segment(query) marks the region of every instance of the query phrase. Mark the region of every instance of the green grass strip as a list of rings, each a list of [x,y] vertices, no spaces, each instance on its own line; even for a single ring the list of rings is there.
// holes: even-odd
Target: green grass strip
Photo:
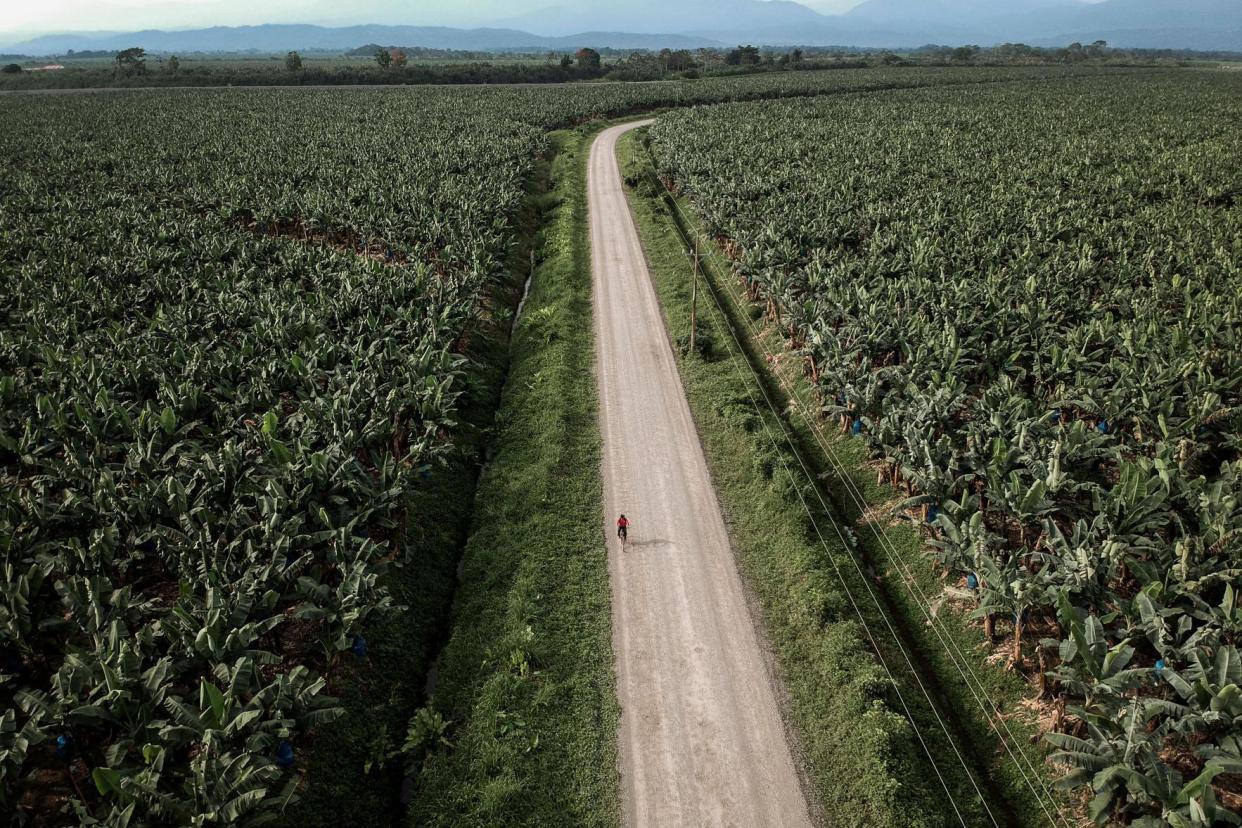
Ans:
[[[615,698],[610,605],[603,526],[597,400],[594,376],[586,190],[586,163],[592,130],[554,133],[553,187],[546,204],[552,215],[536,243],[540,260],[513,343],[511,370],[496,427],[495,452],[477,495],[474,530],[467,547],[451,640],[443,653],[434,707],[452,723],[447,734],[451,743],[427,759],[410,817],[412,825],[614,825],[619,819],[619,780],[616,755],[618,708]]]

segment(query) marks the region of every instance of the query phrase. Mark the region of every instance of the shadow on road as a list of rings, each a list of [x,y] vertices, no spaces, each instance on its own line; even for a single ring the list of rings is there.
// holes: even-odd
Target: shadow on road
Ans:
[[[668,546],[673,546],[672,542],[664,539],[631,540],[626,541],[623,547],[625,551],[630,551],[636,549],[640,550],[647,547]]]

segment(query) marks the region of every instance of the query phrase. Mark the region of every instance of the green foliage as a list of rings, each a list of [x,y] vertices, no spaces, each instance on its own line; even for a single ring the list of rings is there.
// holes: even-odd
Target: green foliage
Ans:
[[[452,747],[447,734],[452,723],[448,721],[437,711],[430,707],[422,707],[410,721],[406,738],[402,748],[402,753],[407,759],[407,774],[414,775],[420,772],[423,765],[434,751]]]
[[[118,70],[131,74],[141,74],[145,72],[145,50],[138,47],[123,50],[117,53],[114,59]]]
[[[1025,665],[1024,627],[1051,624],[1061,636],[1040,642],[1052,689],[1077,702],[1091,741],[1121,769],[1111,775],[1071,778],[1103,796],[1097,813],[1209,825],[1212,811],[1211,756],[1230,756],[1234,693],[1228,677],[1239,620],[1233,589],[1242,573],[1242,469],[1238,388],[1242,375],[1236,240],[1242,231],[1229,171],[1239,163],[1234,131],[1220,127],[1220,111],[1237,112],[1238,80],[1225,72],[980,90],[934,90],[885,96],[725,106],[664,115],[650,132],[663,175],[693,197],[710,232],[727,240],[736,274],[807,369],[825,416],[862,424],[860,441],[893,483],[907,489],[906,507],[935,506],[941,511],[928,531],[933,555],[952,576],[978,579],[976,616],[1013,631],[1013,665]],[[1194,778],[1184,783],[1163,756],[1194,748]],[[1141,731],[1151,743],[1143,757],[1107,746]],[[1191,136],[1206,136],[1198,153],[1168,151]],[[1118,736],[1121,708],[1137,696],[1126,729]]]
[[[444,719],[440,713],[428,705],[418,709],[408,723],[406,737],[399,748],[392,745],[386,728],[381,729],[376,742],[372,746],[372,751],[364,766],[365,772],[368,776],[396,758],[405,758],[404,773],[407,777],[416,778],[421,774],[424,766],[438,750],[451,748],[452,744],[447,735],[452,723]]]
[[[585,177],[587,138],[578,131],[554,135],[552,214],[540,238],[538,271],[514,334],[511,373],[497,421],[493,459],[480,484],[473,532],[466,551],[452,637],[442,655],[434,703],[419,731],[419,742],[441,739],[438,715],[453,722],[447,735],[452,744],[426,756],[409,820],[413,825],[614,825],[619,817],[619,782],[616,759],[618,714],[613,683],[610,615],[599,469],[599,441],[593,363],[590,292]]]
[[[762,56],[758,47],[751,45],[739,46],[728,53],[725,59],[726,64],[732,66],[754,66],[760,63]]]
[[[601,56],[596,50],[589,48],[581,48],[576,54],[577,65],[581,69],[598,69],[601,64]]]
[[[341,715],[323,676],[354,660],[351,643],[395,608],[385,580],[393,567],[420,560],[407,546],[408,506],[426,476],[455,450],[470,350],[486,320],[483,301],[504,281],[516,216],[544,140],[539,129],[442,103],[471,141],[452,141],[419,110],[389,112],[382,131],[356,122],[357,100],[335,96],[336,115],[292,101],[189,98],[140,124],[116,104],[7,106],[2,215],[5,237],[0,266],[8,300],[0,313],[0,548],[0,645],[5,696],[20,700],[0,720],[0,802],[15,808],[32,772],[55,760],[44,744],[66,734],[116,802],[115,819],[242,822],[286,808],[299,775],[276,764],[278,746],[286,741],[306,759],[306,736]],[[286,138],[315,132],[352,150],[294,185],[288,175],[305,149]],[[339,185],[360,175],[354,164],[370,155],[366,200]],[[82,144],[82,125],[91,125],[90,152],[60,152]],[[97,810],[93,794],[74,807]]]

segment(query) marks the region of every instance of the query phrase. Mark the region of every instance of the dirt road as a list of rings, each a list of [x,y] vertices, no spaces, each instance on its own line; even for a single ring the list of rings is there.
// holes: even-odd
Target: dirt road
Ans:
[[[620,744],[624,822],[631,826],[805,826],[811,824],[777,705],[713,488],[623,189],[615,154],[617,137],[641,124],[631,123],[606,130],[596,140],[590,156],[589,193],[605,503],[610,523],[610,572],[619,699],[622,709]],[[622,511],[633,521],[629,544],[622,550],[611,524]]]

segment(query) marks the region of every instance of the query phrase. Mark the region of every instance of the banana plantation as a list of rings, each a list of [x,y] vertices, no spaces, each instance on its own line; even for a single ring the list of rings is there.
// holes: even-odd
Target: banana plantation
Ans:
[[[1009,87],[936,89],[700,108],[663,115],[651,130],[652,149],[664,180],[689,198],[770,325],[779,327],[813,388],[823,418],[869,448],[876,475],[902,493],[893,511],[923,527],[929,554],[945,574],[946,599],[977,618],[1012,668],[1028,672],[1053,715],[1046,741],[1063,780],[1096,822],[1191,826],[1237,824],[1242,803],[1242,604],[1242,217],[1238,173],[1242,166],[1242,79],[1190,71],[1174,77],[1073,79]]]
[[[663,117],[652,133],[665,174],[693,195],[709,225],[736,253],[738,271],[804,360],[828,415],[857,432],[929,527],[933,555],[993,634],[1010,636],[1014,665],[1041,674],[1046,693],[1066,703],[1052,741],[1071,785],[1093,789],[1092,814],[1199,825],[1232,819],[1242,762],[1238,580],[1242,529],[1239,417],[1242,208],[1237,204],[1242,80],[1193,74],[1142,81],[1103,68],[941,68],[783,73],[685,82],[544,88],[162,92],[0,99],[0,646],[0,813],[33,825],[252,825],[274,820],[296,797],[317,729],[341,715],[333,679],[367,656],[367,624],[398,608],[384,578],[409,560],[409,501],[459,440],[480,330],[509,321],[496,296],[509,271],[534,172],[553,147],[546,130],[655,108],[784,97],[800,100],[683,109]]]
[[[5,98],[0,188],[0,512],[0,811],[66,824],[234,825],[266,821],[295,798],[315,728],[340,715],[328,683],[342,665],[367,657],[366,625],[375,614],[398,611],[382,579],[406,560],[407,501],[456,440],[474,331],[505,318],[492,296],[516,239],[514,221],[553,126],[669,104],[976,81],[975,72],[947,69],[927,73],[887,70],[726,79],[684,84],[337,92],[137,93],[118,96]],[[1040,68],[997,71],[996,81],[1065,71]]]
[[[76,824],[232,825],[257,822],[289,802],[312,729],[338,715],[326,682],[341,660],[365,659],[367,619],[395,608],[379,579],[405,557],[406,499],[455,438],[464,364],[513,236],[509,225],[542,142],[539,130],[442,103],[427,130],[429,107],[358,110],[348,98],[330,98],[311,108],[291,97],[148,99],[143,118],[134,119],[132,102],[29,102],[8,107],[0,184],[0,268],[6,291],[0,318],[0,541],[5,555],[0,583],[0,695],[0,809]]]

